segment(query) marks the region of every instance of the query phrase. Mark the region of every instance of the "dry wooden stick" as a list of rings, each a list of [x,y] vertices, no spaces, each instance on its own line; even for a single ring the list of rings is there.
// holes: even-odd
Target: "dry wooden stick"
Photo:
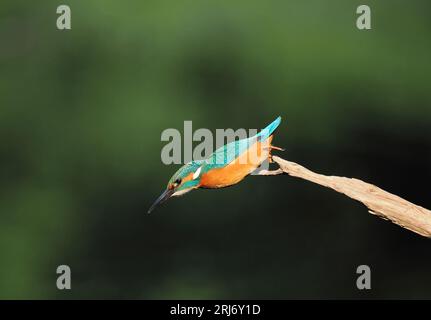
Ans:
[[[261,175],[276,175],[286,173],[291,176],[301,178],[332,189],[362,203],[368,207],[370,213],[391,221],[400,226],[426,237],[431,237],[431,211],[407,201],[393,194],[387,192],[373,185],[354,178],[350,178],[334,176],[328,176],[315,173],[298,164],[288,161],[273,155],[273,160],[279,165],[279,169],[271,171],[263,170],[258,173]]]

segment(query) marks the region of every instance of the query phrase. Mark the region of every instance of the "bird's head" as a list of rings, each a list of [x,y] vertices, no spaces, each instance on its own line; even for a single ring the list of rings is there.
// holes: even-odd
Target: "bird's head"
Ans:
[[[169,181],[166,189],[156,200],[153,204],[148,211],[149,214],[156,206],[162,203],[171,197],[175,196],[179,196],[199,187],[201,177],[202,163],[201,161],[193,161],[188,163],[183,166],[173,175]]]

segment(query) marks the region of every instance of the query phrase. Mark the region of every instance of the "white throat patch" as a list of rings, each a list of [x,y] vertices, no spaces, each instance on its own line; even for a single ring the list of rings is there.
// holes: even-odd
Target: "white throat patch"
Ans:
[[[194,188],[187,188],[189,189],[185,189],[178,191],[177,191],[171,195],[174,197],[181,196],[188,192],[192,190]]]
[[[202,167],[199,167],[195,173],[193,175],[193,179],[197,179],[199,177],[201,170]]]

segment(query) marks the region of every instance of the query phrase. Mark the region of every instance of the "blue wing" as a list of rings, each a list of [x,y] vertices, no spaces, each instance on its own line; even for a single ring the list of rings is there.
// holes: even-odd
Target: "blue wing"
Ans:
[[[214,168],[223,167],[230,163],[243,153],[252,145],[257,141],[265,141],[275,130],[279,125],[281,121],[281,117],[279,117],[253,137],[248,138],[231,142],[223,146],[218,149],[207,159],[204,162],[205,165],[204,172]]]
[[[259,140],[264,141],[275,131],[281,122],[281,117],[279,116],[270,124],[260,132],[256,135],[260,137]]]

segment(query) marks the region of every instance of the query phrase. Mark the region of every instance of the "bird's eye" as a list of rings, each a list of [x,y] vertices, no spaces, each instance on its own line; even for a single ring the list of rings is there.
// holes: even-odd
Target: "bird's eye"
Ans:
[[[181,179],[179,178],[175,180],[174,185],[178,186],[181,182]]]

